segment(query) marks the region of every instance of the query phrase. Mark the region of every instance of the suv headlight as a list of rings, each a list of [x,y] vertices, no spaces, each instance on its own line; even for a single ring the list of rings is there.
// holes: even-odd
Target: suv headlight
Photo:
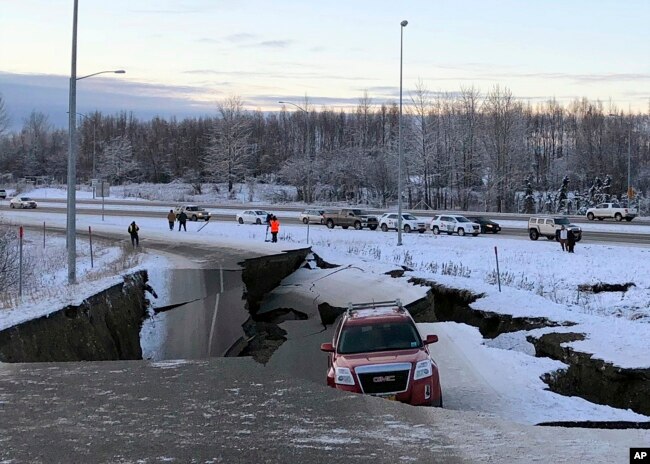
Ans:
[[[416,380],[432,376],[432,364],[430,360],[425,360],[417,363],[415,369],[414,380]]]
[[[335,383],[343,385],[355,385],[354,379],[351,372],[349,368],[337,367],[335,370]]]

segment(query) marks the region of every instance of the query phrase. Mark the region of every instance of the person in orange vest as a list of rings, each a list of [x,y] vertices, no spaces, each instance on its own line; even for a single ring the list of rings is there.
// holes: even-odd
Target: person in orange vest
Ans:
[[[272,242],[275,243],[277,242],[277,235],[279,231],[280,225],[279,221],[275,215],[273,215],[270,222],[270,226],[272,237]]]

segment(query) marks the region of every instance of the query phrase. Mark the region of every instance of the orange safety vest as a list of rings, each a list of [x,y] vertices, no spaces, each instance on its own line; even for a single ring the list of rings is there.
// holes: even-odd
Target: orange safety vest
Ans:
[[[272,220],[270,223],[271,232],[274,233],[278,233],[280,224],[278,220]]]

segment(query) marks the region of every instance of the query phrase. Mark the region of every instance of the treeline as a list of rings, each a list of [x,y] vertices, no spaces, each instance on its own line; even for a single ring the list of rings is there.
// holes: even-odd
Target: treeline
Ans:
[[[397,101],[377,104],[364,94],[354,111],[334,111],[313,106],[307,100],[273,113],[246,110],[238,96],[217,102],[217,116],[182,120],[155,118],[146,122],[128,114],[107,115],[97,112],[85,115],[78,123],[78,179],[101,177],[113,183],[186,181],[198,184],[205,182],[228,182],[230,190],[235,182],[272,181],[296,186],[298,199],[310,202],[345,201],[383,206],[396,201],[398,180],[399,112]],[[515,207],[515,193],[524,191],[528,180],[538,192],[557,189],[567,175],[571,191],[584,191],[592,186],[596,177],[611,176],[611,191],[616,197],[626,194],[629,148],[634,189],[642,193],[650,188],[650,114],[624,112],[600,102],[580,99],[563,106],[553,99],[535,105],[516,99],[508,89],[496,86],[484,95],[472,87],[453,94],[432,94],[421,84],[405,99],[402,132],[404,198],[409,207],[454,208],[511,212]],[[50,175],[65,184],[68,147],[67,130],[54,130],[42,113],[32,112],[19,132],[7,133],[7,117],[0,97],[0,174],[10,173],[15,177]]]

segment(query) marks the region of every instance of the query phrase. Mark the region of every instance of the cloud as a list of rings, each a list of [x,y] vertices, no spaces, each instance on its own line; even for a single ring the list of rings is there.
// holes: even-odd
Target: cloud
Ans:
[[[252,40],[258,37],[257,36],[257,35],[249,33],[240,33],[236,34],[233,34],[229,35],[224,38],[226,41],[235,43],[239,43]]]
[[[173,86],[157,85],[135,82],[117,78],[105,78],[97,77],[83,82],[77,88],[77,112],[84,113],[98,111],[109,114],[125,111],[132,112],[135,116],[147,119],[157,115],[164,117],[174,116],[181,117],[196,117],[214,112],[212,103],[204,101],[206,97],[205,88],[186,86]],[[0,84],[12,130],[18,130],[27,116],[33,111],[41,112],[48,116],[50,122],[56,127],[62,128],[67,126],[67,119],[69,88],[67,76],[0,73]],[[215,98],[219,95],[219,91],[213,91]]]
[[[251,45],[253,46],[266,47],[275,48],[285,48],[289,46],[289,45],[294,42],[290,40],[271,40],[267,41],[263,41],[256,44]]]
[[[327,80],[332,80],[355,81],[361,80],[366,81],[376,81],[381,79],[372,77],[324,74],[315,71],[311,72],[306,72],[292,71],[289,73],[285,70],[281,72],[277,71],[225,71],[209,69],[195,69],[181,72],[184,74],[226,76],[230,76],[239,79],[243,77],[251,77],[274,78],[285,80],[289,79],[300,80],[310,79]]]

